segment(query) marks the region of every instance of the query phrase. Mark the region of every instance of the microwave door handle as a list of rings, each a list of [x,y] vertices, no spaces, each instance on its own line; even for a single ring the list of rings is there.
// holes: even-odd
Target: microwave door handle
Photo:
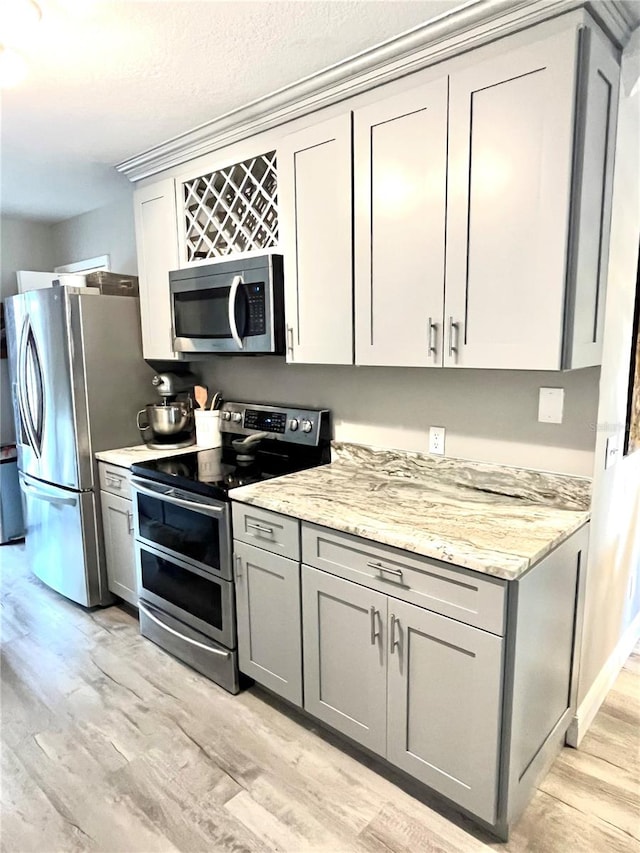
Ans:
[[[243,343],[240,337],[237,326],[235,317],[235,313],[238,290],[243,282],[242,275],[236,275],[233,279],[229,294],[228,313],[228,319],[232,337],[238,348],[243,350]]]

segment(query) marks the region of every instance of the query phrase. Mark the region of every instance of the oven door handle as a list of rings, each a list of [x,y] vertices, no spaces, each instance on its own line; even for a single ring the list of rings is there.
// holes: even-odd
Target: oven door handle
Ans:
[[[159,492],[144,486],[136,478],[132,478],[131,483],[135,490],[145,495],[169,502],[186,508],[209,513],[222,514],[226,512],[226,505],[221,507],[183,499],[177,497],[169,492]]]
[[[236,275],[233,280],[230,289],[228,307],[228,319],[232,337],[238,348],[243,350],[243,343],[240,337],[237,326],[235,316],[235,311],[238,291],[241,284],[243,284],[243,279],[241,275]]]
[[[184,635],[167,625],[155,616],[148,607],[144,605],[139,600],[138,608],[151,620],[164,630],[189,644],[222,657],[229,658],[231,653],[219,650]]]

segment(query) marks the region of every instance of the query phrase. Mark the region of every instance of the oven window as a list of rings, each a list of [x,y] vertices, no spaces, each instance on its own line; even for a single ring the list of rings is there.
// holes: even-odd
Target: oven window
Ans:
[[[230,287],[217,287],[206,289],[173,293],[174,307],[175,333],[178,337],[198,339],[222,339],[231,338],[228,310]],[[236,300],[235,321],[241,337],[246,323],[246,302],[247,298],[244,287],[240,287]]]
[[[221,570],[220,539],[219,519],[194,510],[181,507],[159,499],[137,493],[137,498],[140,536],[149,541],[172,551],[179,556],[183,556],[217,570]]]
[[[222,600],[222,581],[210,580],[202,577],[140,548],[143,588],[169,603],[221,631],[223,630]]]

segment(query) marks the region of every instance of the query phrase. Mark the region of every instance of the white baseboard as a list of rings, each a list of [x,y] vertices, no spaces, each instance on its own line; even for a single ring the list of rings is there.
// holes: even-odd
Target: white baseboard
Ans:
[[[579,706],[572,720],[566,736],[567,745],[577,748],[589,728],[608,693],[615,681],[620,671],[640,637],[640,612],[636,617],[625,632],[593,683],[584,699]]]

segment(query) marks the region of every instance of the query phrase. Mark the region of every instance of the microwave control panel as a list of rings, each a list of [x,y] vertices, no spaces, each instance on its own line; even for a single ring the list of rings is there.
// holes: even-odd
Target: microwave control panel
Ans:
[[[266,330],[265,295],[265,283],[253,283],[245,285],[245,292],[247,297],[248,313],[247,335],[257,335],[264,334]]]

